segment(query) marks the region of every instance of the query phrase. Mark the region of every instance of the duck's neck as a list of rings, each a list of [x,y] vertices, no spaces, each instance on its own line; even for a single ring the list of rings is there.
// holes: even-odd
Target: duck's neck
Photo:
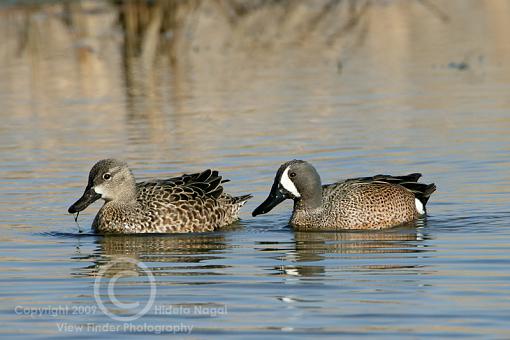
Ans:
[[[116,193],[115,197],[105,200],[105,203],[98,213],[102,219],[109,220],[121,220],[130,216],[136,212],[137,208],[139,208],[139,203],[137,200],[137,192],[136,185],[133,179],[133,185],[126,186],[120,191]]]
[[[136,193],[127,192],[118,196],[115,200],[111,201],[110,202],[110,203],[114,203],[118,205],[131,206],[135,206],[138,204],[137,197]]]
[[[290,224],[295,228],[300,229],[304,229],[317,225],[323,216],[323,212],[324,208],[322,202],[322,196],[315,196],[306,200],[303,196],[300,200],[295,200],[293,213],[290,220]]]
[[[127,185],[124,185],[118,189],[113,197],[106,201],[106,203],[113,203],[117,205],[123,205],[128,206],[137,205],[137,200],[138,192],[136,187],[136,183],[133,177],[130,177],[127,181]]]
[[[322,207],[323,200],[322,193],[322,186],[319,181],[318,185],[313,186],[313,190],[308,190],[299,198],[294,201],[294,210],[300,210],[311,211],[323,208]]]

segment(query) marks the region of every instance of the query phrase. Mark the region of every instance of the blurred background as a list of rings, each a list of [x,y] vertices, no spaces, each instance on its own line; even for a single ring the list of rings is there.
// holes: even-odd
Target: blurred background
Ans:
[[[49,175],[51,185],[61,184],[55,173],[67,172],[61,189],[72,189],[97,159],[113,156],[128,160],[133,166],[155,171],[154,175],[200,170],[206,167],[218,167],[232,176],[251,168],[249,183],[242,183],[243,191],[259,191],[282,162],[292,158],[306,158],[331,174],[323,180],[387,171],[434,171],[438,175],[470,172],[472,167],[483,167],[482,160],[505,162],[506,154],[486,151],[508,151],[506,134],[510,124],[507,116],[510,46],[507,38],[510,4],[506,1],[364,1],[239,1],[190,1],[92,1],[6,2],[0,7],[2,43],[0,51],[0,105],[3,122],[0,139],[4,164],[2,177],[13,178],[28,171],[29,181]],[[463,192],[447,201],[473,200]],[[479,180],[481,168],[468,175]],[[463,187],[442,192],[453,195]]]
[[[158,302],[191,304],[216,303],[228,305],[229,315],[210,319],[181,316],[172,320],[193,323],[197,335],[252,336],[287,334],[294,336],[357,334],[372,336],[510,336],[507,321],[510,306],[508,286],[510,258],[508,254],[510,187],[509,163],[510,141],[510,2],[506,0],[272,0],[76,1],[5,1],[0,4],[0,225],[1,319],[6,328],[2,335],[66,336],[55,327],[55,321],[105,323],[103,315],[36,319],[12,314],[15,304],[95,304],[91,286],[100,267],[121,255],[143,260],[158,278]],[[138,179],[167,177],[214,167],[230,180],[225,191],[235,194],[253,193],[233,231],[221,231],[198,237],[194,235],[110,238],[80,233],[66,208],[82,194],[91,165],[108,156],[127,160]],[[325,183],[352,176],[424,172],[423,182],[436,182],[438,189],[429,202],[429,217],[415,227],[368,233],[296,233],[287,227],[292,203],[282,204],[269,214],[253,219],[249,213],[266,197],[279,164],[297,157],[314,163]],[[87,231],[101,203],[96,203],[80,215],[79,224]],[[134,278],[125,297],[131,302],[144,293],[144,283]],[[150,315],[141,320],[163,323],[168,320]]]

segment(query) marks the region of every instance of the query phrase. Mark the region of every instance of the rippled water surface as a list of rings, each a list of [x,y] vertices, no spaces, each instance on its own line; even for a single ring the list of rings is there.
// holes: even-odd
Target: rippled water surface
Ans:
[[[350,32],[341,31],[334,42],[317,38],[274,45],[239,43],[239,36],[229,34],[225,51],[205,42],[221,38],[197,39],[186,55],[171,58],[163,51],[147,59],[123,55],[122,35],[110,25],[113,9],[84,9],[78,17],[78,29],[66,26],[55,7],[46,12],[5,9],[1,30],[5,41],[0,54],[0,226],[0,334],[7,337],[123,337],[127,335],[177,332],[203,338],[211,336],[249,338],[282,335],[287,337],[340,336],[480,337],[510,338],[510,158],[510,80],[509,7],[506,1],[439,1],[437,6],[388,1],[369,9]],[[81,233],[66,208],[81,195],[92,163],[107,156],[126,159],[138,179],[171,176],[215,167],[231,181],[224,186],[232,194],[252,193],[254,197],[243,209],[241,221],[226,230],[205,234],[141,236],[96,236],[88,229],[101,203],[96,203],[81,214],[78,222],[85,233]],[[303,158],[315,164],[325,183],[352,176],[422,172],[424,182],[435,182],[438,188],[428,204],[429,217],[412,227],[373,232],[295,232],[287,226],[292,203],[286,202],[268,214],[252,219],[250,212],[266,197],[278,165],[292,158]],[[111,319],[99,306],[115,317],[126,317],[132,303],[149,304],[152,292],[156,298],[147,313],[134,321]],[[107,282],[113,282],[112,287],[123,309],[109,299]],[[195,30],[206,33],[212,16],[200,21]],[[15,28],[28,27],[24,35]],[[230,26],[219,26],[219,35]]]

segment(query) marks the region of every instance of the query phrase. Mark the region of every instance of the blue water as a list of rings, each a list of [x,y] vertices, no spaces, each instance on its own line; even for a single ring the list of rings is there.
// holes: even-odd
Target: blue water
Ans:
[[[509,134],[510,48],[499,39],[506,36],[509,15],[472,4],[460,11],[449,10],[450,24],[434,24],[431,32],[422,29],[438,19],[410,11],[417,20],[402,21],[382,39],[377,18],[360,44],[347,50],[319,51],[313,46],[287,46],[283,51],[262,49],[247,59],[233,52],[211,58],[203,51],[174,67],[162,56],[145,72],[123,69],[117,39],[107,38],[104,49],[88,51],[69,49],[60,34],[68,28],[49,25],[59,18],[38,15],[35,19],[52,48],[27,49],[17,55],[6,46],[0,62],[0,224],[0,334],[6,338],[107,337],[122,338],[128,335],[168,334],[198,338],[214,337],[259,338],[264,336],[309,337],[321,336],[410,337],[510,337],[510,217]],[[202,234],[98,237],[89,230],[100,203],[93,204],[77,219],[83,234],[66,209],[82,194],[90,167],[105,156],[126,159],[137,178],[167,177],[214,167],[232,181],[225,185],[227,193],[255,195],[243,209],[240,222],[222,231]],[[268,214],[252,219],[250,212],[266,197],[279,164],[294,158],[306,159],[316,166],[324,183],[352,176],[422,172],[426,183],[435,182],[438,188],[430,200],[428,217],[411,227],[371,232],[295,232],[287,226],[292,202],[286,202]],[[100,309],[98,298],[115,317],[127,317],[149,303],[152,288],[155,298],[143,315],[132,321],[116,320]],[[114,295],[121,304],[140,303],[136,308],[114,306],[107,283],[114,282]],[[473,21],[478,23],[479,33],[464,34]],[[1,25],[3,33],[16,25],[12,20]],[[391,5],[372,10],[398,13]],[[466,61],[468,68],[451,67]]]

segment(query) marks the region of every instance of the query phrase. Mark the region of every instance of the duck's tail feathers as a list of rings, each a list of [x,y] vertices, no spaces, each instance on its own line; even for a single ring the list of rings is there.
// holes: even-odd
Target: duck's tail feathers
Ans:
[[[424,207],[427,203],[432,193],[436,191],[436,185],[433,183],[429,184],[419,183],[408,182],[404,183],[399,183],[414,194],[417,199],[421,202]]]
[[[249,194],[245,195],[236,197],[233,197],[233,203],[235,204],[244,205],[247,201],[253,197],[251,194]]]

